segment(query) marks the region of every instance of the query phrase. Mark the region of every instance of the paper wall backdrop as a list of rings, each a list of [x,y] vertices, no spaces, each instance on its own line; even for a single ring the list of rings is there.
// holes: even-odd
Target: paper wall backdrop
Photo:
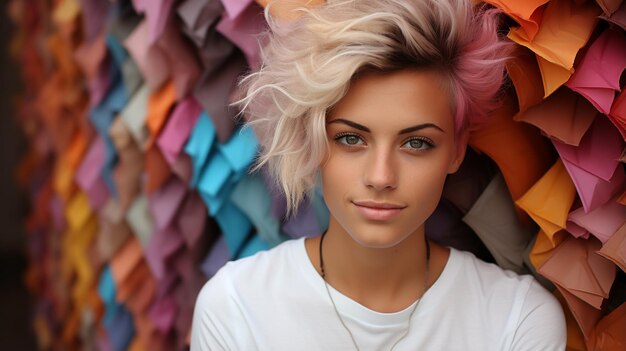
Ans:
[[[17,175],[32,197],[32,210],[27,222],[30,265],[26,280],[37,297],[34,324],[40,346],[45,349],[170,350],[187,348],[194,301],[201,286],[225,263],[275,246],[286,239],[321,234],[329,218],[320,195],[305,202],[296,216],[285,220],[285,201],[263,172],[248,173],[259,149],[253,130],[243,127],[236,109],[228,105],[237,94],[236,80],[242,73],[259,68],[259,48],[266,25],[262,12],[269,1],[235,0],[12,0],[5,6],[18,29],[10,49],[21,65],[24,88],[17,117],[30,143]],[[570,350],[626,350],[626,178],[625,173],[626,103],[624,71],[626,67],[626,3],[621,0],[488,0],[508,17],[502,29],[518,46],[507,67],[511,82],[501,108],[470,139],[471,150],[459,172],[449,177],[442,202],[427,223],[427,235],[440,243],[475,252],[477,256],[523,274],[533,274],[559,298],[566,312]],[[282,20],[293,20],[298,0],[287,5],[271,7],[271,14]],[[299,1],[315,7],[323,1]]]

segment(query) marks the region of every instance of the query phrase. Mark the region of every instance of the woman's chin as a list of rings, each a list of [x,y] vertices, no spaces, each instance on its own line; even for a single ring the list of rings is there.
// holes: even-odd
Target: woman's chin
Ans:
[[[410,236],[410,234],[387,233],[383,230],[377,230],[377,231],[369,233],[363,231],[358,234],[349,234],[356,243],[365,248],[378,249],[387,249],[392,248],[400,244]]]

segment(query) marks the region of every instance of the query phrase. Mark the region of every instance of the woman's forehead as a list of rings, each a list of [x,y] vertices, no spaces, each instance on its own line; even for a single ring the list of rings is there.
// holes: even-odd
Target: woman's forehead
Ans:
[[[452,101],[448,92],[444,87],[441,75],[434,71],[401,70],[387,73],[368,73],[360,76],[352,82],[347,93],[333,108],[327,117],[327,122],[340,118],[349,120],[371,128],[381,127],[402,129],[414,125],[422,123],[432,123],[438,125],[445,131],[453,131]]]

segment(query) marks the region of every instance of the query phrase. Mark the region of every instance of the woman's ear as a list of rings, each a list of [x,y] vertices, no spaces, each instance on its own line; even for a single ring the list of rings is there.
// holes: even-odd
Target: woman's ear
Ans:
[[[456,138],[455,145],[455,154],[449,166],[448,170],[448,174],[454,173],[458,170],[464,159],[466,151],[469,138],[469,131],[466,129],[461,132]]]

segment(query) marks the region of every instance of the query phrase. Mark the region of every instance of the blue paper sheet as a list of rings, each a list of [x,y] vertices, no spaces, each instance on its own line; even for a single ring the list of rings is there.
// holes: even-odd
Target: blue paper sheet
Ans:
[[[114,351],[126,351],[135,333],[134,325],[132,315],[127,310],[123,309],[117,314],[115,319],[111,325],[105,326],[111,346]]]
[[[109,134],[109,129],[117,115],[124,107],[128,103],[128,98],[126,93],[126,89],[121,79],[117,80],[101,103],[91,110],[89,117],[92,124],[103,139],[105,146],[105,159],[102,171],[103,178],[111,194],[116,198],[117,194],[113,177],[113,169],[117,162],[117,152]]]
[[[106,40],[107,46],[116,65],[116,66],[121,67],[126,59],[129,57],[128,53],[123,46],[115,36],[111,35],[107,35]]]
[[[231,256],[235,257],[248,237],[252,229],[252,225],[248,218],[233,204],[227,201],[216,215],[216,220],[222,231],[223,236]]]
[[[276,246],[288,238],[280,232],[279,222],[272,214],[271,197],[260,174],[245,175],[234,189],[231,195],[231,200],[252,222],[260,237],[271,246]]]
[[[207,207],[209,213],[213,218],[219,212],[224,203],[231,201],[230,196],[237,183],[240,181],[241,175],[236,173],[229,177],[216,196],[212,196],[198,189],[198,191],[203,201]]]
[[[232,173],[232,171],[226,159],[221,153],[216,151],[209,155],[209,159],[205,168],[200,173],[198,184],[198,189],[202,192],[213,197],[217,196],[221,189],[226,183]]]
[[[206,112],[202,112],[193,128],[190,136],[183,150],[191,157],[193,165],[193,172],[191,184],[195,188],[198,183],[199,177],[204,167],[216,136],[216,131],[212,121]]]
[[[237,131],[235,131],[230,139],[225,143],[218,146],[220,150],[235,172],[243,172],[247,169],[254,159],[256,155],[258,147],[258,143],[251,127],[245,127]]]
[[[105,306],[105,313],[103,319],[103,323],[106,325],[110,325],[113,321],[115,317],[119,312],[121,308],[121,306],[117,304],[115,296],[116,294],[116,289],[115,282],[110,268],[107,264],[102,271],[98,285],[98,293],[103,302]]]
[[[249,241],[245,243],[241,251],[237,257],[238,259],[250,256],[260,251],[268,250],[270,248],[269,244],[265,242],[257,235],[253,235]]]

